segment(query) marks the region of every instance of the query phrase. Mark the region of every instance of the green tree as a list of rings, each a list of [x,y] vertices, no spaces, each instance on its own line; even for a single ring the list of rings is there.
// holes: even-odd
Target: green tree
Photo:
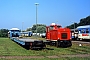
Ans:
[[[67,26],[67,28],[74,29],[74,25],[76,29],[78,27],[78,23],[73,23],[75,24],[71,24],[70,26]]]
[[[86,25],[90,25],[90,16],[88,16],[88,17],[80,19],[80,23],[77,25],[81,26]]]
[[[90,25],[90,16],[88,16],[88,17],[80,19],[80,22],[79,23],[75,23],[75,28],[79,27],[77,26],[89,25]],[[72,29],[74,28],[74,24],[72,24],[68,26],[66,27]]]
[[[37,28],[37,32],[40,33],[45,33],[46,27],[42,26],[38,26]]]
[[[27,28],[26,31],[32,31],[32,28]]]
[[[0,29],[0,37],[8,37],[8,31],[10,30],[6,29]]]
[[[46,25],[42,24],[37,24],[37,33],[45,33],[46,29]],[[36,31],[36,25],[35,24],[31,27],[33,28],[28,28],[28,30],[32,31],[34,34]]]
[[[33,25],[32,30],[33,33],[35,33],[36,27],[36,25]]]

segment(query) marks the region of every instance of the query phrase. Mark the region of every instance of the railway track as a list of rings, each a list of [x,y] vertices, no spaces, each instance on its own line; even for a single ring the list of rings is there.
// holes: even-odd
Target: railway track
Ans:
[[[82,41],[72,41],[72,43],[79,43],[86,44],[90,44],[90,42]]]

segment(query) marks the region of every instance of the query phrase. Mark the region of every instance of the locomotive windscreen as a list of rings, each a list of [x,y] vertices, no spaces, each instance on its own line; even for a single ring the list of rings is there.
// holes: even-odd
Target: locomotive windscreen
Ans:
[[[61,33],[61,39],[67,39],[67,33]]]
[[[61,26],[57,26],[57,28],[61,28]]]
[[[12,33],[12,37],[19,37],[18,33]]]

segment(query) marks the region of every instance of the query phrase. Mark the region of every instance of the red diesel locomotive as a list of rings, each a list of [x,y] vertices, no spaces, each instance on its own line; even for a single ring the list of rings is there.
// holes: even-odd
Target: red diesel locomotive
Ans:
[[[46,38],[48,42],[49,40],[50,44],[50,45],[54,45],[58,47],[68,47],[72,46],[71,39],[71,32],[69,28],[62,28],[61,26],[54,23],[50,24],[52,25],[46,27]]]

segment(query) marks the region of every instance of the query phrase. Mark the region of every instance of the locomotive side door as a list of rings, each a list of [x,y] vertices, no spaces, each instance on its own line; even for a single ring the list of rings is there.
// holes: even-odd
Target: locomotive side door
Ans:
[[[58,38],[57,34],[58,36],[57,30],[52,30],[51,33],[51,40],[56,40],[56,42]]]
[[[49,27],[46,27],[46,39],[49,40],[50,40],[50,34]]]

